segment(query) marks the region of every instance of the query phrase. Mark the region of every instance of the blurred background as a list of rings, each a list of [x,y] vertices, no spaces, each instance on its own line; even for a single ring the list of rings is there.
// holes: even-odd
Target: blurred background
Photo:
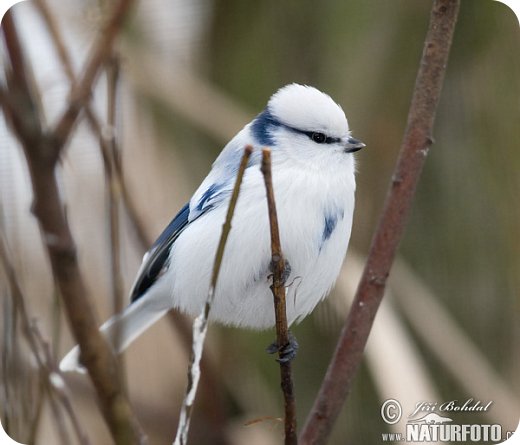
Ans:
[[[368,145],[358,156],[357,203],[351,245],[341,277],[332,295],[293,331],[301,346],[293,365],[299,426],[303,425],[320,385],[345,318],[382,205],[400,145],[432,3],[413,0],[315,1],[151,0],[138,3],[118,40],[116,124],[103,126],[103,132],[117,135],[127,196],[119,205],[122,265],[125,293],[131,286],[146,244],[151,242],[189,198],[226,142],[263,108],[272,92],[291,81],[313,85],[331,95],[344,108],[354,135]],[[329,443],[381,443],[381,432],[401,432],[418,401],[493,401],[487,413],[449,413],[455,423],[500,424],[504,431],[516,429],[520,414],[520,204],[520,27],[514,14],[502,4],[488,0],[462,1],[431,149],[389,287],[368,344],[365,359]],[[205,349],[207,359],[190,435],[192,444],[278,444],[283,438],[283,409],[277,365],[263,350],[273,340],[274,332],[249,332],[212,325]],[[55,358],[59,358],[74,344],[58,299],[36,222],[30,211],[31,189],[23,152],[0,112],[0,229],[6,238],[28,310]],[[108,191],[99,141],[83,118],[75,130],[58,173],[81,264],[100,322],[113,312]],[[33,356],[27,347],[3,272],[0,267],[1,323],[0,411],[2,424],[18,442],[39,444],[78,443],[68,418],[40,381]],[[188,351],[174,315],[163,318],[124,353],[128,393],[152,445],[172,443],[186,382]],[[39,0],[22,2],[11,10],[50,126],[65,108],[70,82],[64,73]],[[73,72],[80,73],[94,38],[112,2],[47,0],[48,9],[72,60]],[[66,392],[92,444],[111,443],[87,376],[68,375]],[[97,82],[91,104],[102,122],[107,122],[108,82],[104,73]],[[382,402],[392,397],[403,405],[403,419],[392,427],[383,422],[380,412]],[[4,43],[0,42],[1,67],[8,63]]]

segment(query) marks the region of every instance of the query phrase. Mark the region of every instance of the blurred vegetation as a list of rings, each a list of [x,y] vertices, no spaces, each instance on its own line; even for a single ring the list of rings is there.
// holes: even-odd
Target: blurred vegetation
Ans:
[[[402,248],[402,254],[448,308],[489,359],[518,392],[519,382],[520,247],[518,236],[520,213],[518,198],[520,190],[520,59],[518,55],[520,36],[517,19],[503,4],[482,0],[462,4],[434,135],[435,140],[421,181],[412,216]],[[356,218],[351,245],[362,253],[366,250],[378,216],[403,132],[428,18],[429,2],[406,1],[324,2],[317,8],[313,1],[265,2],[254,4],[239,1],[217,1],[208,41],[206,70],[217,84],[259,109],[268,95],[280,85],[293,81],[307,83],[323,88],[343,105],[354,134],[367,143],[368,148],[359,155],[359,167]],[[345,409],[346,421],[338,421],[336,440],[348,438],[355,443],[382,426],[367,424],[376,416],[378,399],[366,380],[370,378],[364,368],[356,383],[357,387]],[[435,381],[444,397],[461,397],[457,384],[449,379],[434,359],[424,356],[436,377]],[[320,374],[308,376],[306,387],[316,387]],[[316,345],[317,349],[332,340],[321,339]],[[304,370],[296,368],[297,379]],[[306,411],[300,403],[302,417]]]
[[[188,69],[235,103],[247,117],[259,113],[274,90],[289,82],[309,83],[330,94],[344,108],[354,135],[368,145],[358,156],[357,203],[351,247],[364,255],[376,225],[402,137],[429,16],[431,1],[403,0],[325,1],[318,4],[310,0],[246,2],[238,0],[193,1],[194,15],[201,14],[200,31],[178,56],[170,46],[178,45],[180,19],[190,20],[186,1],[173,4],[158,0],[149,3],[146,15],[142,4],[122,38],[123,80],[132,86],[121,106],[136,109],[124,115],[122,127],[126,135],[123,154],[129,186],[154,237],[198,185],[226,141],[218,135],[202,129],[163,97],[157,97],[132,83],[132,74],[125,74],[125,65],[136,61],[135,47],[143,48],[156,61],[150,72],[164,68],[174,80],[178,66]],[[483,353],[518,399],[520,392],[520,240],[520,173],[520,30],[517,19],[503,4],[486,0],[463,1],[438,114],[434,138],[400,254]],[[262,351],[273,340],[274,332],[261,333],[211,326],[209,347],[214,357],[218,387],[207,400],[198,402],[191,435],[192,443],[219,443],[220,423],[232,420],[240,431],[244,422],[265,416],[279,416],[282,410],[277,367]],[[130,393],[153,444],[171,441],[181,399],[186,365],[186,352],[170,343],[172,334],[160,327],[137,342],[127,354]],[[303,424],[328,364],[342,323],[325,303],[294,331],[301,345],[294,367],[299,426]],[[380,433],[389,430],[380,417],[381,397],[369,365],[364,363],[330,443],[379,443]],[[427,348],[407,322],[403,320],[442,400],[471,398]],[[23,274],[29,299],[42,299],[31,315],[44,319],[47,336],[52,338],[52,312],[54,297],[52,290],[40,297],[26,270]],[[125,226],[125,280],[130,287],[140,253],[132,240],[131,231]],[[101,273],[98,252],[78,235],[82,259],[96,281]],[[252,436],[255,430],[265,431],[258,444],[281,437],[284,427],[271,420],[246,427]],[[92,238],[107,236],[102,204],[98,224],[85,229]],[[108,317],[109,297],[93,285],[102,318]],[[90,392],[79,377],[71,379],[73,401]],[[18,241],[12,250],[21,269],[27,269],[27,251],[18,250]],[[92,18],[66,18],[85,33]],[[87,172],[82,179],[103,184],[101,164],[99,177]],[[202,405],[221,409],[212,419]],[[4,221],[9,200],[1,201],[0,215]],[[515,413],[503,423],[516,427]],[[95,142],[90,141],[85,150],[96,151]],[[476,423],[475,415],[466,415],[467,422]],[[10,241],[24,235],[8,233]],[[180,17],[165,25],[177,12]],[[83,401],[92,412],[92,401]],[[35,268],[45,275],[44,265]],[[88,191],[100,193],[94,185]],[[76,219],[78,232],[83,223]]]

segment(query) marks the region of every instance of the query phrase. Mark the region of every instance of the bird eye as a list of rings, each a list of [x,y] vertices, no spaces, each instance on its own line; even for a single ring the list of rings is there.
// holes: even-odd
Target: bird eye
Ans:
[[[311,132],[310,138],[315,142],[320,144],[326,142],[327,138],[325,134],[318,132],[313,132],[312,134]]]

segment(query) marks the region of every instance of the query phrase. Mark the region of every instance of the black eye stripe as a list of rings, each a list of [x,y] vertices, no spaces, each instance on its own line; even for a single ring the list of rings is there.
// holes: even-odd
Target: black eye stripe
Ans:
[[[317,143],[322,143],[331,144],[340,142],[340,138],[335,138],[327,136],[323,133],[319,132],[301,132],[306,135],[312,140]]]
[[[321,144],[332,144],[341,142],[341,138],[337,138],[328,136],[324,133],[317,131],[306,131],[299,129],[278,121],[273,118],[270,114],[269,116],[272,120],[270,123],[272,126],[281,127],[294,132],[305,135],[315,142]],[[253,131],[257,130],[257,128],[253,128]],[[316,137],[319,137],[317,142]],[[259,116],[262,117],[264,113]],[[257,123],[258,119],[254,122]]]

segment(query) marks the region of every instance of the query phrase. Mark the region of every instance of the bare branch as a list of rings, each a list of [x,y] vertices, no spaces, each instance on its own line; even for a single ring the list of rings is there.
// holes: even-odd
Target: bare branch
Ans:
[[[75,77],[71,61],[69,56],[58,26],[54,16],[48,6],[46,0],[35,0],[34,4],[38,9],[45,23],[55,45],[58,56],[68,78],[73,86],[75,83]]]
[[[61,200],[55,173],[56,162],[65,140],[43,133],[41,119],[37,109],[34,94],[27,80],[25,64],[11,12],[5,15],[2,29],[4,33],[13,75],[9,71],[8,80],[10,99],[2,102],[10,123],[22,144],[29,168],[34,196],[33,211],[38,220],[44,245],[48,253],[54,277],[64,302],[70,325],[81,350],[81,359],[88,371],[96,389],[102,410],[115,442],[119,444],[138,443],[142,442],[142,435],[136,420],[133,415],[121,381],[117,379],[117,363],[107,343],[98,330],[98,324],[88,297],[87,290],[78,264],[75,244],[65,214]],[[109,20],[113,27],[123,19]],[[116,14],[121,14],[121,5],[127,2],[121,2],[116,10]],[[85,89],[88,82],[84,80],[82,84]],[[103,56],[107,49],[102,49]],[[96,60],[103,59],[99,55]]]
[[[31,331],[34,337],[43,353],[45,364],[49,371],[49,378],[54,394],[65,410],[68,414],[79,442],[83,445],[89,445],[90,442],[74,410],[71,402],[66,391],[66,385],[60,374],[56,359],[52,355],[50,347],[48,343],[43,337],[37,324],[34,321],[31,325]]]
[[[120,192],[120,197],[124,204],[124,207],[136,235],[141,248],[144,252],[149,248],[153,241],[147,234],[144,225],[141,220],[135,204],[125,184],[122,168],[120,156],[116,156],[113,168],[111,179]],[[76,84],[76,80],[72,66],[72,62],[65,46],[63,37],[57,24],[47,4],[46,0],[36,0],[35,3],[40,12],[55,46],[60,61],[63,67],[65,74],[72,85]],[[100,143],[101,152],[106,169],[110,159],[111,145],[110,141],[106,138],[101,125],[96,115],[87,100],[84,108],[87,120],[90,126]],[[111,134],[109,138],[110,140],[113,135],[112,129],[109,128]]]
[[[134,2],[134,0],[119,0],[115,6],[105,26],[99,33],[99,37],[93,48],[86,64],[83,70],[83,74],[78,83],[72,85],[69,101],[69,105],[59,120],[53,133],[54,142],[57,150],[61,150],[66,143],[75,124],[80,112],[90,97],[92,86],[103,64],[111,57],[113,44],[124,23]]]
[[[272,181],[271,158],[271,153],[269,149],[263,149],[261,170],[264,177],[268,207],[271,238],[271,245],[273,272],[273,284],[271,288],[274,300],[275,316],[275,325],[280,358],[283,347],[289,344],[289,333],[286,312],[286,305],[285,284],[283,278],[283,274],[285,267],[285,261],[282,252],[279,231],[276,207]],[[280,361],[281,386],[284,397],[285,419],[284,417],[285,433],[285,445],[294,445],[298,443],[296,427],[296,407],[292,380],[291,361]]]
[[[361,361],[364,348],[378,308],[383,296],[387,278],[399,244],[403,234],[415,191],[432,139],[432,132],[436,110],[440,95],[459,7],[459,0],[434,0],[429,28],[424,47],[409,113],[407,127],[380,221],[374,236],[365,268],[357,290],[355,298],[321,388],[301,435],[301,442],[307,444],[325,444],[348,393]]]
[[[72,423],[77,437],[80,444],[85,445],[89,445],[89,441],[87,436],[79,422],[69,398],[65,390],[65,383],[59,374],[59,370],[57,369],[56,362],[53,358],[48,344],[44,339],[35,323],[31,323],[25,302],[25,298],[20,285],[16,276],[15,270],[9,257],[7,245],[3,233],[0,233],[0,260],[5,271],[8,283],[15,307],[19,314],[21,319],[22,331],[27,341],[38,366],[43,384],[45,385],[51,398],[56,396],[68,414]]]
[[[193,406],[200,376],[200,364],[207,328],[208,318],[214,298],[217,283],[222,263],[225,248],[231,228],[231,223],[238,198],[243,177],[245,171],[250,157],[252,153],[252,146],[245,147],[243,156],[238,170],[225,221],[222,228],[222,232],[215,257],[209,290],[203,310],[196,318],[193,323],[193,337],[192,354],[190,360],[188,376],[188,384],[180,415],[178,427],[174,443],[174,445],[186,445]]]
[[[111,117],[105,130],[88,102],[85,105],[85,113],[88,124],[99,141],[100,149],[106,173],[110,196],[117,194],[137,238],[139,246],[144,253],[154,241],[149,237],[132,196],[129,192],[122,170],[121,153],[116,145],[115,118]],[[63,37],[45,0],[36,0],[35,3],[39,10],[55,45],[57,53],[65,73],[72,85],[76,82],[71,59],[65,46]],[[222,401],[218,401],[217,393],[214,378],[216,371],[215,364],[203,356],[201,366],[206,371],[201,377],[201,384],[205,389],[203,393],[210,403],[204,403],[203,407],[210,406],[209,412],[215,417],[215,412],[224,412],[215,405],[222,405]],[[169,311],[169,318],[187,349],[191,350],[192,340],[192,330],[191,321],[185,316],[175,311]],[[112,97],[109,115],[113,115],[114,107],[114,94],[108,94]],[[117,215],[111,218],[111,231],[114,232],[118,224],[114,224]],[[217,426],[220,435],[222,435],[223,426]],[[118,285],[114,290],[114,295],[119,295]],[[117,314],[118,302],[114,305],[114,310]],[[110,72],[111,60],[109,60],[107,71]],[[112,274],[114,278],[119,275],[115,270]],[[113,84],[114,79],[111,75],[109,84]],[[114,263],[118,264],[120,260],[114,259]],[[115,213],[115,206],[110,206]],[[110,238],[115,242],[115,235]],[[115,336],[117,345],[117,332]],[[112,247],[117,251],[117,247]]]
[[[6,68],[7,90],[2,91],[1,102],[6,118],[16,132],[24,137],[25,143],[30,144],[42,134],[42,117],[37,103],[34,98],[35,90],[34,84],[29,80],[28,70],[25,64],[23,53],[12,15],[12,11],[8,11],[5,15],[2,24],[1,30],[4,34],[7,51],[11,66]]]
[[[111,269],[113,304],[113,311],[116,315],[123,310],[124,304],[124,287],[121,266],[120,214],[121,190],[120,184],[116,172],[116,166],[119,162],[120,153],[116,137],[116,112],[117,90],[119,74],[119,62],[117,56],[113,56],[107,68],[107,80],[108,100],[107,105],[108,129],[110,133],[108,137],[109,158],[104,161],[105,170],[106,184],[108,192],[110,233]],[[120,329],[116,329],[114,335],[114,344],[119,346],[121,335]],[[119,363],[122,364],[121,356],[118,356]],[[100,143],[102,146],[106,143],[100,139]],[[123,375],[120,368],[120,374],[122,379]]]

